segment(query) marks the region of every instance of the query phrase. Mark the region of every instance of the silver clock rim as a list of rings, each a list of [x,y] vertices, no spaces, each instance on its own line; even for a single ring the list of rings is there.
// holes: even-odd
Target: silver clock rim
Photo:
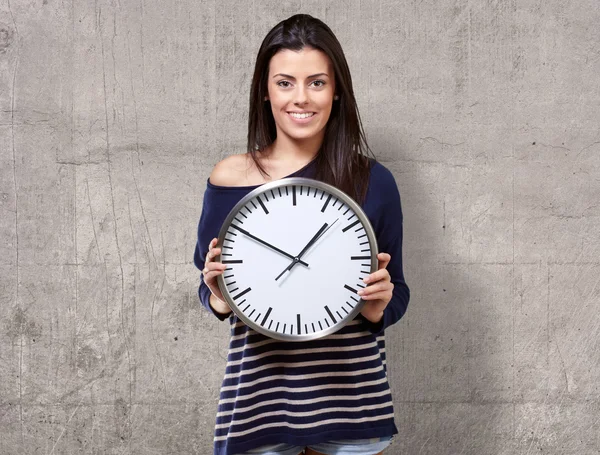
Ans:
[[[344,192],[334,186],[315,179],[303,177],[287,177],[263,184],[252,190],[233,207],[221,226],[218,238],[218,245],[222,246],[229,226],[237,213],[249,200],[254,198],[258,195],[278,187],[293,185],[302,185],[320,189],[330,193],[339,198],[353,210],[365,228],[371,247],[371,273],[376,272],[378,265],[377,255],[378,251],[378,245],[374,230],[366,214],[357,202]],[[351,312],[332,326],[324,330],[310,334],[284,334],[267,329],[247,317],[237,305],[229,293],[225,284],[224,274],[218,274],[217,279],[220,290],[228,304],[238,318],[255,331],[271,338],[283,341],[304,341],[320,339],[338,331],[352,321],[364,306],[365,302],[361,297]],[[215,257],[216,261],[221,262],[221,254]]]

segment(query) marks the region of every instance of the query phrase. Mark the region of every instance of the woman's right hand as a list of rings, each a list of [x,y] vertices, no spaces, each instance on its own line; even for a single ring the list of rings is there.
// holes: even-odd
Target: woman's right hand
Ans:
[[[217,278],[227,267],[226,265],[216,261],[213,261],[213,258],[221,253],[221,248],[214,248],[218,240],[217,238],[213,238],[210,243],[205,263],[205,267],[202,271],[205,283],[208,287],[213,295],[218,299],[221,308],[215,308],[218,312],[225,313],[230,312],[231,310],[225,300],[217,282]]]

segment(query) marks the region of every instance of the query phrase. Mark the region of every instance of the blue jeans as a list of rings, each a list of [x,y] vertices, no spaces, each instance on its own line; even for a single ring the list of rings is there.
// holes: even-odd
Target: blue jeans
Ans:
[[[382,451],[390,445],[393,438],[390,436],[387,437],[357,440],[339,440],[309,445],[308,448],[326,455],[375,455]],[[297,455],[303,453],[304,447],[282,443],[280,444],[268,445],[257,448],[239,455]]]

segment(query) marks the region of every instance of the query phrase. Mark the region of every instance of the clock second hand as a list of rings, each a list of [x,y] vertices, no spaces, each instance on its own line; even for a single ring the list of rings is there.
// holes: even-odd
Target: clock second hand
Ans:
[[[277,281],[285,272],[290,271],[293,267],[297,263],[301,262],[300,259],[305,252],[323,235],[326,234],[324,233],[340,219],[338,218],[330,225],[327,223],[324,224],[303,249],[289,266],[280,273],[275,279]]]

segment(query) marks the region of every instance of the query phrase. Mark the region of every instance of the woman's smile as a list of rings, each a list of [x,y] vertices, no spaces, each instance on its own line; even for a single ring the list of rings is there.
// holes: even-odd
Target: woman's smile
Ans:
[[[317,114],[314,112],[303,113],[287,112],[288,116],[290,117],[293,122],[300,124],[305,124],[311,122],[311,121]]]

